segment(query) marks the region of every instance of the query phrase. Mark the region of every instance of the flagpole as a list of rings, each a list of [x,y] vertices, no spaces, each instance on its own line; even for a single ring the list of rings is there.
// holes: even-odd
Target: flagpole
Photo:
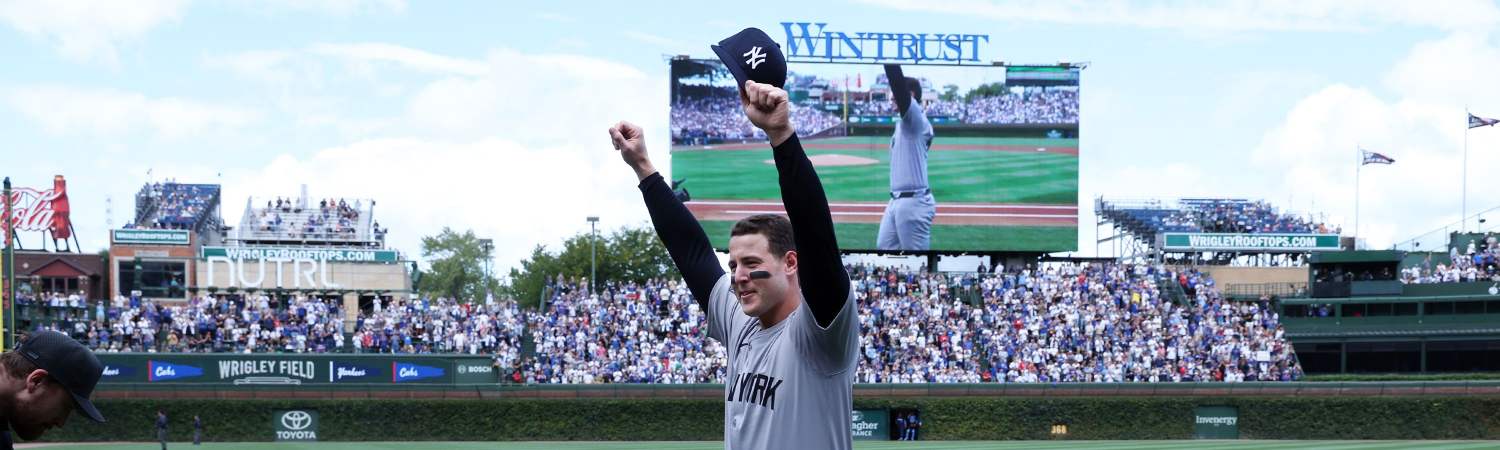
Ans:
[[[1461,216],[1460,232],[1466,231],[1467,217],[1467,171],[1468,141],[1468,134],[1470,129],[1468,126],[1468,117],[1470,114],[1466,106],[1466,119],[1464,135],[1464,144],[1462,177]]]
[[[1357,143],[1356,147],[1357,151],[1356,173],[1355,200],[1355,216],[1354,239],[1355,249],[1357,250],[1358,237],[1359,231],[1360,205],[1360,173],[1362,169],[1363,161],[1363,151]]]

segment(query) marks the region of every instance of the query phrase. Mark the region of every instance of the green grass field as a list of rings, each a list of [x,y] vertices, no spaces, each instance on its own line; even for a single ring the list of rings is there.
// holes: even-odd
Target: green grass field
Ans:
[[[1078,156],[1063,153],[978,150],[943,150],[930,152],[928,161],[929,181],[938,202],[1076,204],[1078,193]],[[689,180],[685,186],[696,199],[740,200],[781,199],[775,167],[765,162],[773,157],[767,147],[749,150],[674,151],[672,157],[672,177]],[[817,171],[831,202],[865,201],[882,202],[889,199],[889,137],[845,137],[803,142],[808,155],[837,154],[873,159],[879,162],[860,166],[819,167]],[[932,145],[982,145],[1059,146],[1077,148],[1076,140],[1050,140],[1005,138],[937,137]],[[864,146],[860,148],[828,148],[852,144]]]
[[[931,248],[958,251],[990,251],[1001,249],[1012,251],[1056,251],[1060,249],[1072,249],[1076,247],[1077,227],[1025,226],[1007,226],[1001,227],[981,226],[937,225],[932,228]],[[847,250],[875,250],[879,225],[871,223],[835,223],[835,231],[840,248]],[[715,248],[727,248],[730,230],[733,225],[731,221],[700,221]]]
[[[1452,450],[1500,449],[1500,441],[1255,441],[1177,440],[1173,441],[1014,441],[992,442],[957,441],[891,442],[870,442],[856,441],[854,448],[862,450],[901,449],[934,450],[1052,450],[1069,449],[1092,450],[1188,450],[1192,449],[1223,450],[1277,449],[1294,450],[1386,450],[1405,449]],[[435,450],[475,450],[482,449],[515,450],[697,450],[723,449],[723,444],[718,442],[421,442],[266,443],[209,443],[199,447],[173,442],[169,448],[188,448],[214,450],[242,449],[248,450],[394,450],[430,449]],[[45,448],[59,450],[142,450],[159,448],[158,443],[61,444],[45,444]]]

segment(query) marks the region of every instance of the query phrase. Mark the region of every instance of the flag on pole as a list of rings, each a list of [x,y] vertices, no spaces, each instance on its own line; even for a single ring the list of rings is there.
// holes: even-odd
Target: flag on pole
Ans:
[[[1500,123],[1500,119],[1497,119],[1480,117],[1470,113],[1468,116],[1468,128],[1474,128],[1486,126],[1492,126]]]
[[[1363,158],[1362,165],[1375,164],[1393,164],[1394,159],[1380,153],[1368,151],[1360,148]]]

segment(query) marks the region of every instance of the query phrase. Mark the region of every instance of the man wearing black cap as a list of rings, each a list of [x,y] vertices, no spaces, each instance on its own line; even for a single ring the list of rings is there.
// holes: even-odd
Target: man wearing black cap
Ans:
[[[0,415],[8,429],[0,441],[0,449],[11,449],[10,432],[24,440],[38,439],[49,429],[63,426],[72,412],[76,409],[93,421],[103,423],[105,419],[88,399],[103,372],[103,365],[89,350],[75,340],[56,331],[44,330],[22,337],[14,350],[0,355]]]
[[[730,230],[728,274],[722,269],[701,226],[648,160],[641,128],[623,121],[609,130],[615,148],[636,173],[653,225],[706,317],[709,336],[724,344],[728,353],[724,424],[726,449],[818,449],[847,450],[851,448],[852,387],[858,335],[850,278],[843,267],[825,192],[790,123],[788,94],[781,88],[786,78],[786,64],[778,46],[763,32],[752,27],[712,47],[741,85],[741,102],[747,118],[769,138],[787,216],[765,214],[743,218]]]

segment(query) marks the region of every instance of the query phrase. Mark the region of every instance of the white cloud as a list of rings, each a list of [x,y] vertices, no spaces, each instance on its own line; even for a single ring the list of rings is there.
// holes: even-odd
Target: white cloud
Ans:
[[[445,226],[460,230],[472,229],[480,236],[496,239],[496,273],[503,273],[528,255],[534,245],[550,243],[555,251],[562,238],[587,229],[586,215],[602,215],[606,229],[643,223],[646,218],[633,175],[605,144],[591,148],[526,146],[503,138],[486,138],[463,142],[452,142],[403,138],[366,140],[319,151],[305,158],[282,155],[260,170],[234,176],[225,185],[227,219],[237,225],[241,215],[237,206],[248,197],[261,198],[294,195],[302,184],[308,184],[309,194],[315,197],[365,198],[377,201],[374,218],[391,231],[387,245],[419,258],[421,237],[435,234]],[[600,140],[606,139],[601,127]]]
[[[338,16],[346,16],[369,12],[382,12],[401,13],[405,11],[407,4],[406,0],[257,0],[246,5],[262,10],[267,5],[272,6],[275,10],[312,12]]]
[[[188,2],[184,0],[95,1],[68,0],[46,1],[0,0],[0,20],[27,35],[54,45],[65,58],[78,62],[98,62],[112,67],[118,65],[118,46],[137,40],[152,29],[162,24],[179,20]]]
[[[138,41],[155,28],[181,20],[192,0],[141,0],[119,1],[81,0],[0,0],[0,21],[26,35],[52,44],[65,59],[83,63],[96,63],[111,67],[118,67],[120,47]],[[403,13],[406,8],[406,0],[262,0],[244,3],[242,7],[259,12],[306,12],[337,16],[346,16],[370,12]]]
[[[532,17],[543,20],[561,23],[573,23],[577,20],[571,16],[561,14],[552,12],[537,12],[532,15]]]
[[[622,32],[625,37],[636,41],[648,44],[671,49],[682,49],[687,45],[680,41],[649,33],[633,30]]]
[[[1267,132],[1251,157],[1260,174],[1279,174],[1279,183],[1267,187],[1267,191],[1308,197],[1350,232],[1354,226],[1354,202],[1356,145],[1394,157],[1396,164],[1364,166],[1361,174],[1360,233],[1373,248],[1384,248],[1456,222],[1462,213],[1464,102],[1500,105],[1500,89],[1483,80],[1484,75],[1500,72],[1500,51],[1485,37],[1459,33],[1443,39],[1416,45],[1384,78],[1392,98],[1385,98],[1370,89],[1340,84],[1330,85],[1296,103],[1279,126]],[[1500,193],[1490,186],[1490,169],[1500,164],[1500,156],[1488,149],[1500,148],[1500,133],[1482,128],[1469,133],[1468,213],[1472,214],[1500,203]],[[1443,238],[1441,231],[1424,237],[1424,248],[1431,248]]]
[[[296,56],[293,52],[274,50],[255,50],[229,54],[208,56],[204,60],[204,66],[209,68],[226,70],[239,76],[258,81],[274,83],[286,83],[294,81],[306,81],[306,76],[301,77],[289,66],[292,58]]]
[[[566,54],[525,54],[511,50],[496,50],[489,53],[487,62],[492,69],[487,76],[478,78],[450,77],[434,81],[417,90],[411,99],[406,115],[407,120],[424,132],[442,136],[498,136],[526,143],[565,142],[580,146],[604,144],[599,138],[611,123],[623,119],[629,119],[640,123],[665,141],[667,109],[665,81],[651,78],[635,68],[611,61]]]
[[[668,170],[667,83],[623,63],[569,54],[530,54],[507,49],[492,50],[482,59],[457,58],[394,45],[365,43],[353,45],[318,45],[283,56],[279,53],[225,55],[205,62],[269,83],[275,97],[295,97],[297,103],[282,103],[300,125],[337,128],[350,143],[298,156],[280,156],[266,167],[235,178],[225,186],[230,205],[248,196],[289,195],[305,182],[314,196],[374,198],[379,204],[375,218],[391,229],[390,245],[415,257],[422,236],[434,234],[444,226],[471,230],[497,241],[496,269],[503,274],[540,243],[560,243],[562,239],[587,228],[585,216],[600,215],[606,228],[647,223],[635,178],[608,143],[607,128],[620,119],[634,121],[647,129],[656,165]],[[302,76],[315,77],[325,86],[340,86],[351,76],[374,82],[398,78],[407,88],[391,92],[401,108],[377,118],[357,118],[348,98],[337,97],[338,90],[314,93],[314,100],[298,95]],[[338,60],[382,63],[366,67],[339,66],[325,71],[321,62],[332,56]],[[396,70],[415,70],[433,77],[414,79],[391,75]]]
[[[153,98],[137,93],[108,89],[95,89],[56,85],[38,85],[13,89],[5,96],[8,103],[24,116],[40,124],[47,132],[55,134],[85,133],[113,135],[150,131],[163,138],[178,138],[218,129],[232,129],[244,126],[259,119],[255,111],[234,107],[217,105],[189,99],[167,97]]]
[[[1267,107],[1268,99],[1292,99],[1291,93],[1313,91],[1327,84],[1325,77],[1308,71],[1292,70],[1256,70],[1231,75],[1223,84],[1218,96],[1218,104],[1212,108],[1212,123],[1241,123],[1242,120]]]
[[[1478,111],[1500,116],[1500,89],[1494,88],[1496,74],[1500,72],[1500,42],[1493,34],[1464,32],[1451,35],[1443,39],[1416,44],[1408,55],[1385,76],[1383,81],[1388,88],[1407,99],[1446,105],[1472,105]],[[1485,111],[1486,106],[1493,108]]]
[[[1011,1],[955,0],[936,2],[913,0],[861,0],[868,3],[900,10],[983,17],[1000,20],[1075,25],[1110,25],[1203,32],[1292,31],[1339,31],[1364,30],[1387,25],[1425,27],[1447,30],[1475,30],[1491,28],[1500,22],[1500,10],[1494,3],[1483,0],[1458,0],[1415,2],[1407,0],[1235,0],[1220,2],[1204,2],[1185,0],[1162,0],[1140,1],[1025,0]]]
[[[309,51],[316,55],[336,57],[356,65],[380,63],[386,63],[424,72],[473,76],[483,75],[489,71],[489,67],[482,61],[444,56],[407,47],[382,43],[359,43],[355,44],[316,44]]]

